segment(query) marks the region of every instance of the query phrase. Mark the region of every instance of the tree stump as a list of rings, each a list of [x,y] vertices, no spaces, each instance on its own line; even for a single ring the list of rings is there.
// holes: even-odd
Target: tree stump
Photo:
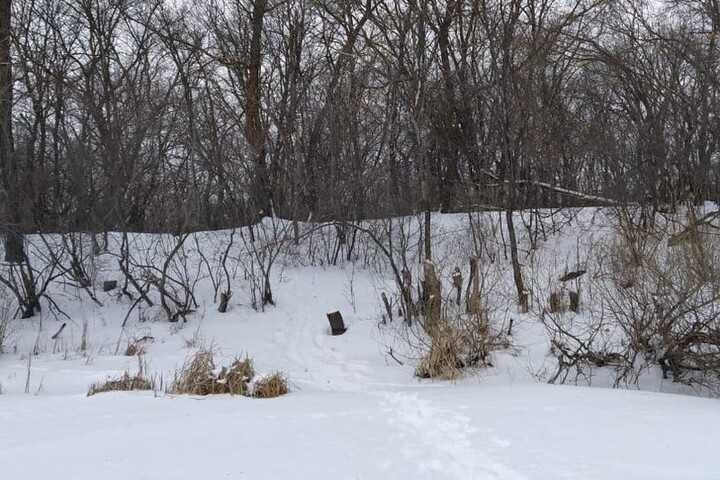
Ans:
[[[453,285],[456,290],[456,304],[459,306],[461,302],[461,292],[463,280],[461,271],[459,267],[455,267],[452,277]]]
[[[579,313],[579,309],[580,301],[579,292],[571,291],[569,292],[570,304],[570,310],[575,313]]]
[[[567,282],[578,278],[582,276],[586,273],[586,270],[582,269],[580,269],[575,271],[567,273],[562,276],[558,279],[562,282]]]
[[[479,288],[480,284],[478,262],[478,258],[475,254],[470,257],[470,274],[469,281],[466,292],[466,313],[473,315],[477,315],[480,311],[480,295]]]
[[[219,307],[218,306],[218,310],[220,313],[224,313],[227,311],[228,305],[229,300],[231,296],[231,291],[221,292]]]
[[[434,264],[430,261],[425,261],[424,266],[423,297],[423,306],[427,325],[431,327],[440,323],[441,315],[441,285],[436,273]]]
[[[341,335],[345,333],[347,329],[344,323],[343,317],[339,311],[326,314],[329,321],[332,335],[335,336]]]
[[[527,292],[524,291],[520,294],[519,299],[519,303],[520,309],[522,313],[527,313],[529,310],[529,296]]]
[[[413,318],[417,313],[416,307],[413,303],[412,292],[412,274],[407,270],[403,270],[402,275],[403,284],[402,287],[402,295],[404,306],[404,313],[406,324],[411,327]]]
[[[381,298],[387,313],[388,317],[388,321],[392,322],[393,318],[393,315],[391,306],[387,296],[385,292],[381,292]]]
[[[551,313],[561,313],[563,309],[562,300],[562,294],[559,292],[554,292],[550,294],[549,301],[549,309]]]

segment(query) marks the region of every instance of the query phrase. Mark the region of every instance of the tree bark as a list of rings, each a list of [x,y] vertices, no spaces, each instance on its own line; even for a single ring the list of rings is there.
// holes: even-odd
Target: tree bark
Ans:
[[[13,91],[11,56],[11,0],[0,0],[0,176],[2,180],[3,200],[2,213],[3,233],[5,248],[5,261],[13,263],[21,263],[25,260],[23,240],[21,229],[19,174],[14,151],[12,128],[12,113]]]
[[[267,8],[267,0],[257,0],[253,2],[252,15],[252,32],[251,36],[248,69],[248,77],[245,90],[245,101],[246,115],[245,136],[251,148],[254,162],[254,170],[252,190],[253,201],[252,222],[265,215],[272,215],[272,191],[266,163],[266,137],[262,122],[262,101],[261,78],[262,54],[262,37],[264,18]]]
[[[518,304],[525,313],[528,309],[528,299],[523,280],[521,267],[519,259],[516,234],[513,219],[513,210],[509,208],[506,212],[506,220],[510,245],[512,267],[514,280],[518,295]]]

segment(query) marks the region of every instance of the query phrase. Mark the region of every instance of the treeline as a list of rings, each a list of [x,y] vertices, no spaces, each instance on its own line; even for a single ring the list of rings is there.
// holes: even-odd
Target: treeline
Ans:
[[[10,64],[0,69],[12,76],[12,96],[6,88],[2,99],[12,99],[12,144],[2,149],[3,223],[12,231],[187,231],[250,223],[269,213],[292,219],[357,219],[421,211],[494,205],[509,211],[530,206],[565,205],[591,197],[662,205],[718,198],[720,7],[716,0],[649,2],[626,0],[200,0],[193,2],[154,0],[12,0]]]

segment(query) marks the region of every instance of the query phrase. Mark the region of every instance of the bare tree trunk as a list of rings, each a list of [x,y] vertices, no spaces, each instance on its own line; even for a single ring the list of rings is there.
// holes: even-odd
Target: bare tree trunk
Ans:
[[[441,286],[434,264],[427,259],[424,264],[424,277],[422,293],[423,309],[423,313],[425,317],[425,327],[428,332],[434,333],[440,324],[442,312]]]
[[[424,217],[424,242],[425,260],[429,261],[432,260],[432,252],[431,229],[431,216],[430,207],[428,202],[426,202],[426,207]]]
[[[12,121],[13,86],[11,60],[11,0],[0,0],[0,175],[3,193],[2,218],[5,249],[5,261],[13,263],[22,263],[25,258],[23,240],[21,229],[19,174],[13,146]]]
[[[511,260],[513,271],[513,275],[518,295],[518,304],[521,308],[522,311],[527,312],[529,307],[527,293],[525,290],[523,279],[521,266],[519,260],[516,234],[513,219],[513,209],[506,209],[506,220],[510,244],[511,256]]]
[[[262,106],[261,76],[262,56],[262,37],[264,17],[267,9],[267,0],[254,0],[252,8],[252,33],[250,44],[247,85],[245,90],[246,116],[245,135],[254,155],[253,198],[251,223],[263,215],[272,215],[272,206],[271,193],[266,162],[265,132],[263,127],[261,114]]]

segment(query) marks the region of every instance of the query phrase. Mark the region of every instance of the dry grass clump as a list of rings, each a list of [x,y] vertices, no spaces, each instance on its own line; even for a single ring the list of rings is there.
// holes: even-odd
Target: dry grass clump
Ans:
[[[464,364],[461,357],[460,345],[450,328],[440,330],[432,335],[429,350],[427,354],[421,361],[415,371],[415,376],[422,378],[434,378],[448,380],[456,379],[461,375]]]
[[[426,330],[425,335],[419,339],[423,354],[414,373],[419,378],[430,378],[444,380],[453,380],[461,377],[466,369],[481,366],[491,366],[489,359],[491,350],[509,348],[509,341],[501,335],[492,333],[489,326],[488,312],[484,310],[475,315],[458,315],[452,319],[444,318],[441,324],[437,324]]]
[[[145,353],[145,349],[136,342],[132,342],[127,344],[127,346],[124,353],[125,356],[133,356],[140,355]]]
[[[223,367],[218,375],[218,382],[222,383],[226,386],[227,393],[234,394],[248,395],[248,384],[255,375],[253,363],[252,359],[248,358],[241,360],[237,357],[229,367]]]
[[[169,389],[169,393],[180,394],[206,395],[215,394],[233,394],[249,396],[249,383],[255,375],[252,359],[248,358],[243,359],[237,358],[227,367],[223,367],[216,373],[213,350],[207,349],[200,349],[184,367],[176,374],[176,378]]]
[[[279,371],[270,375],[257,380],[254,384],[253,393],[253,397],[258,398],[274,398],[288,393],[287,379]]]
[[[170,393],[183,394],[206,395],[218,393],[224,393],[225,387],[223,383],[218,382],[218,379],[214,372],[215,367],[213,350],[208,349],[199,349],[189,362],[184,365],[180,371],[176,373],[176,377],[169,390]]]
[[[154,341],[153,337],[149,335],[146,335],[142,337],[136,337],[129,339],[124,352],[124,356],[140,356],[146,354],[146,343]],[[118,342],[118,349],[119,347],[119,340]]]
[[[120,378],[114,379],[109,379],[103,382],[99,382],[92,384],[86,396],[91,396],[100,393],[114,391],[152,390],[155,388],[152,381],[145,378],[140,374],[132,376],[126,371]]]

